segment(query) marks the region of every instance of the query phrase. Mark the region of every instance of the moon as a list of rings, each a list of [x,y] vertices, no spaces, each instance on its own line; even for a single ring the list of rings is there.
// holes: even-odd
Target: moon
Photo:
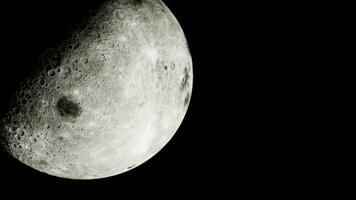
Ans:
[[[160,151],[171,139],[181,124],[188,108],[192,92],[193,80],[192,60],[184,33],[175,17],[161,0],[109,0],[104,3],[88,18],[79,26],[71,31],[67,39],[42,54],[38,60],[36,68],[14,93],[14,97],[11,105],[0,122],[1,143],[3,148],[16,159],[37,170],[54,176],[71,179],[98,179],[121,174],[142,164]]]

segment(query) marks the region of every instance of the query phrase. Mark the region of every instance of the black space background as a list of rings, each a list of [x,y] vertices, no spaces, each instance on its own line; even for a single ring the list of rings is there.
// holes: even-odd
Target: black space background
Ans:
[[[232,140],[229,136],[236,136],[238,131],[225,128],[231,119],[236,126],[242,123],[235,114],[221,115],[220,109],[227,113],[233,111],[222,107],[243,92],[232,85],[238,82],[240,74],[231,79],[224,76],[230,73],[226,69],[237,68],[236,63],[228,63],[226,58],[240,59],[244,57],[232,42],[223,40],[242,24],[230,19],[228,15],[235,15],[234,11],[227,10],[232,4],[204,1],[182,0],[164,0],[179,21],[187,37],[193,59],[194,79],[193,94],[188,112],[181,126],[175,136],[164,149],[146,163],[126,173],[109,178],[87,181],[78,181],[58,178],[41,173],[22,164],[1,151],[0,158],[0,192],[11,190],[17,191],[17,193],[31,196],[35,193],[49,192],[55,195],[77,192],[84,194],[100,193],[107,190],[118,192],[118,197],[124,193],[143,195],[151,193],[164,198],[163,192],[168,192],[172,195],[195,193],[196,194],[223,193],[219,188],[226,190],[230,187],[234,188],[236,180],[230,172],[236,162],[242,157],[233,153],[239,144],[231,146],[224,143]],[[11,92],[18,82],[26,76],[34,59],[44,50],[59,41],[67,28],[74,22],[84,16],[89,9],[98,5],[102,1],[72,0],[35,0],[31,1],[18,0],[0,2],[1,24],[1,63],[0,80],[1,100],[5,101],[7,95]],[[227,91],[234,94],[227,99],[225,95]],[[246,176],[243,171],[240,175],[240,179]],[[227,85],[234,87],[230,90],[226,89]]]

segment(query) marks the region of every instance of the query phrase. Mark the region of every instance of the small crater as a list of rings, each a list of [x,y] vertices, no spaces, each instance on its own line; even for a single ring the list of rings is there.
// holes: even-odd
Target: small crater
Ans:
[[[82,112],[82,108],[76,103],[70,100],[66,97],[63,97],[59,99],[56,105],[56,107],[59,113],[62,117],[70,117],[75,118],[79,117]]]
[[[77,49],[79,47],[79,43],[76,43],[73,47],[73,49]]]
[[[24,136],[25,134],[25,132],[24,131],[20,131],[20,136]]]
[[[48,163],[46,161],[42,160],[40,160],[39,164],[42,165],[48,165]],[[49,154],[48,151],[47,154]]]
[[[88,58],[83,58],[83,60],[82,60],[84,64],[88,64]]]
[[[116,10],[114,13],[115,17],[120,20],[123,20],[125,16],[124,17],[124,13],[120,10]]]
[[[127,168],[129,170],[135,167],[137,165],[135,164],[130,166]]]
[[[14,114],[19,114],[20,113],[20,109],[17,107],[16,106],[13,110]]]
[[[56,71],[54,70],[49,70],[48,72],[48,76],[55,76],[56,75]]]
[[[42,87],[45,83],[45,82],[44,78],[41,78],[40,81],[40,85],[42,85]]]
[[[66,76],[70,74],[71,73],[71,69],[68,65],[65,65],[61,66],[61,75]]]

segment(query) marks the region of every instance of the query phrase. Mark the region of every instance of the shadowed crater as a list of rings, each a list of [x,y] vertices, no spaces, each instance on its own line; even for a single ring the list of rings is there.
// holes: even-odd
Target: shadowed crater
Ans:
[[[184,71],[184,76],[181,83],[181,90],[183,90],[189,86],[189,77],[190,79],[189,74],[189,72],[187,68],[185,68]]]
[[[189,104],[191,96],[192,95],[188,92],[184,100],[184,105],[186,108]]]
[[[129,170],[135,167],[137,165],[135,164],[134,164],[130,166],[126,169]]]
[[[70,100],[66,97],[63,97],[59,99],[56,105],[57,110],[58,110],[60,115],[63,117],[71,117],[75,118],[79,117],[82,112],[82,108],[76,103]]]

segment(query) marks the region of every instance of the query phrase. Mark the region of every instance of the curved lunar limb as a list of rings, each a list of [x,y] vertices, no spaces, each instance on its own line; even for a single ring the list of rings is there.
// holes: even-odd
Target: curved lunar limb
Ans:
[[[96,179],[120,174],[142,164],[153,156],[165,146],[177,130],[183,119],[188,107],[192,91],[192,82],[193,78],[192,61],[184,34],[179,24],[171,12],[161,0],[111,0],[104,3],[95,14],[77,29],[73,30],[69,39],[64,41],[58,46],[44,52],[39,60],[36,72],[25,80],[16,92],[13,105],[0,124],[2,144],[8,153],[27,165],[42,172],[55,176],[73,179]]]

